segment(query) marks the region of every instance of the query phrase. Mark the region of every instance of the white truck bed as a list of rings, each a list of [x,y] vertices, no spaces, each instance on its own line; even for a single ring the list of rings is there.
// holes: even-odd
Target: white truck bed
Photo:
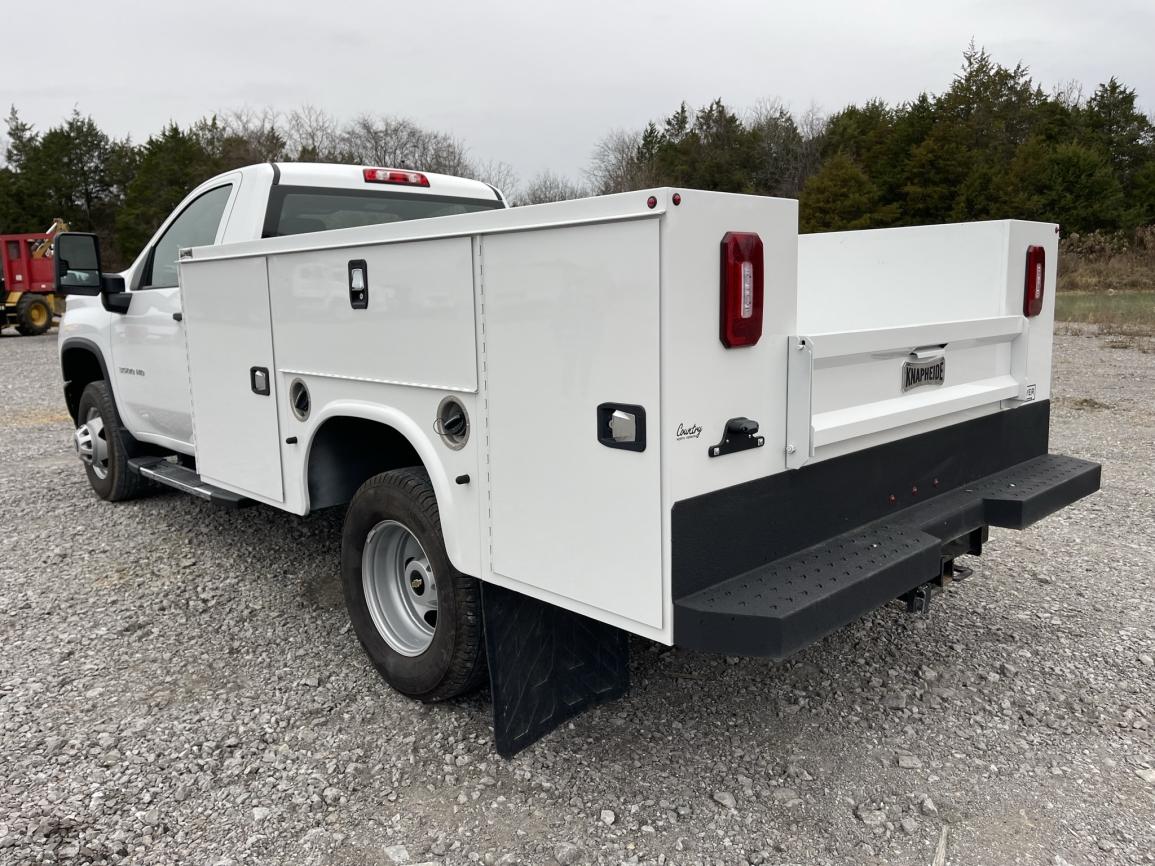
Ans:
[[[677,599],[719,584],[759,562],[790,554],[790,543],[762,526],[791,522],[744,496],[760,486],[808,484],[817,465],[1048,399],[1053,293],[1036,318],[1023,317],[1023,252],[1029,244],[1046,248],[1047,285],[1054,285],[1056,234],[1050,223],[1001,222],[798,237],[796,201],[692,191],[659,189],[571,202],[187,250],[181,264],[198,470],[205,482],[299,514],[336,502],[310,470],[310,446],[328,421],[351,417],[386,425],[407,439],[432,476],[450,559],[462,572],[664,643],[677,642]],[[719,241],[727,231],[757,232],[764,245],[764,325],[757,345],[727,349],[719,339]],[[646,432],[642,450],[607,447],[598,438],[598,406],[643,407]],[[471,436],[460,450],[448,449],[433,427],[438,405],[448,394],[458,396],[471,418]],[[903,392],[899,379],[908,358],[946,358],[944,384]],[[743,451],[712,456],[738,417],[757,421],[759,443]],[[908,491],[943,461],[930,443],[926,466],[893,465],[895,490]],[[349,279],[357,261],[368,271],[368,307],[352,309]],[[256,367],[271,371],[271,395],[255,397],[249,372]],[[295,413],[288,394],[296,381],[310,391],[309,413]],[[1036,412],[1028,459],[1047,443]],[[876,518],[874,499],[845,521]],[[971,478],[942,470],[955,486]],[[825,538],[849,526],[821,526]],[[728,524],[735,502],[743,516]],[[890,489],[870,492],[884,502]],[[678,515],[697,515],[684,527]]]

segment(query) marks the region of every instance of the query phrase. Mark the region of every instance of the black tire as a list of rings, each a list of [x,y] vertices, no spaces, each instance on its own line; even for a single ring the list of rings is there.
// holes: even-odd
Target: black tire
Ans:
[[[139,476],[129,470],[127,461],[133,455],[135,443],[122,425],[108,386],[102,379],[86,385],[77,408],[77,426],[85,425],[95,414],[103,424],[98,437],[103,437],[107,450],[107,462],[101,467],[94,467],[91,463],[85,462],[85,468],[89,483],[96,494],[102,499],[113,502],[131,499],[141,495],[147,488],[145,481]]]
[[[20,334],[26,336],[34,336],[42,334],[48,331],[52,325],[53,319],[53,313],[50,303],[42,296],[37,294],[25,293],[20,298],[17,304],[17,329]]]
[[[384,680],[398,692],[426,702],[443,701],[475,690],[484,683],[486,675],[479,580],[455,570],[446,553],[436,498],[427,473],[423,468],[408,468],[377,474],[362,485],[347,508],[342,537],[341,572],[345,599],[351,622],[361,644]],[[383,521],[397,521],[417,539],[436,577],[437,611],[432,641],[420,655],[408,656],[393,649],[375,625],[367,602],[363,579],[362,558],[369,532]]]

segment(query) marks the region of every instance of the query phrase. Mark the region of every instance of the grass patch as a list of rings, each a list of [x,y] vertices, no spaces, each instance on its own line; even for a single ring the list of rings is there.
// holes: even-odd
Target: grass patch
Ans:
[[[1056,296],[1056,322],[1078,322],[1099,325],[1099,333],[1129,336],[1145,336],[1155,334],[1155,291],[1103,292],[1059,292]]]
[[[1146,226],[1132,232],[1073,234],[1060,240],[1058,266],[1058,292],[1155,292],[1155,226]]]

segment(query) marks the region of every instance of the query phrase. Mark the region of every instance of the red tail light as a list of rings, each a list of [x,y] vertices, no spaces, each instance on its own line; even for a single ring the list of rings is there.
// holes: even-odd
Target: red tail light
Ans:
[[[365,182],[407,185],[426,187],[430,186],[429,180],[424,174],[417,172],[384,168],[364,168],[363,175]]]
[[[762,241],[756,233],[727,232],[721,241],[721,274],[720,297],[721,301],[720,338],[726,348],[755,345],[761,337],[763,325],[763,287],[764,261]]]
[[[1027,248],[1023,312],[1026,317],[1033,317],[1038,315],[1042,312],[1043,305],[1045,282],[1045,250],[1043,246],[1032,245]]]

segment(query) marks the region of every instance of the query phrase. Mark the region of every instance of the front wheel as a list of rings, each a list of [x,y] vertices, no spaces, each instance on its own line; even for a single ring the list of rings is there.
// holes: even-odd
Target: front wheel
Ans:
[[[80,398],[77,413],[77,428],[74,434],[74,442],[77,453],[83,464],[91,487],[100,498],[109,501],[120,501],[138,497],[145,487],[144,480],[129,470],[128,463],[131,439],[122,427],[116,407],[106,383],[102,381],[96,381],[87,385]]]
[[[484,682],[485,669],[479,581],[455,570],[446,553],[435,495],[425,469],[409,468],[378,474],[363,484],[350,503],[343,528],[341,568],[344,594],[352,625],[364,649],[384,680],[401,693],[428,702],[440,701],[472,691]]]

